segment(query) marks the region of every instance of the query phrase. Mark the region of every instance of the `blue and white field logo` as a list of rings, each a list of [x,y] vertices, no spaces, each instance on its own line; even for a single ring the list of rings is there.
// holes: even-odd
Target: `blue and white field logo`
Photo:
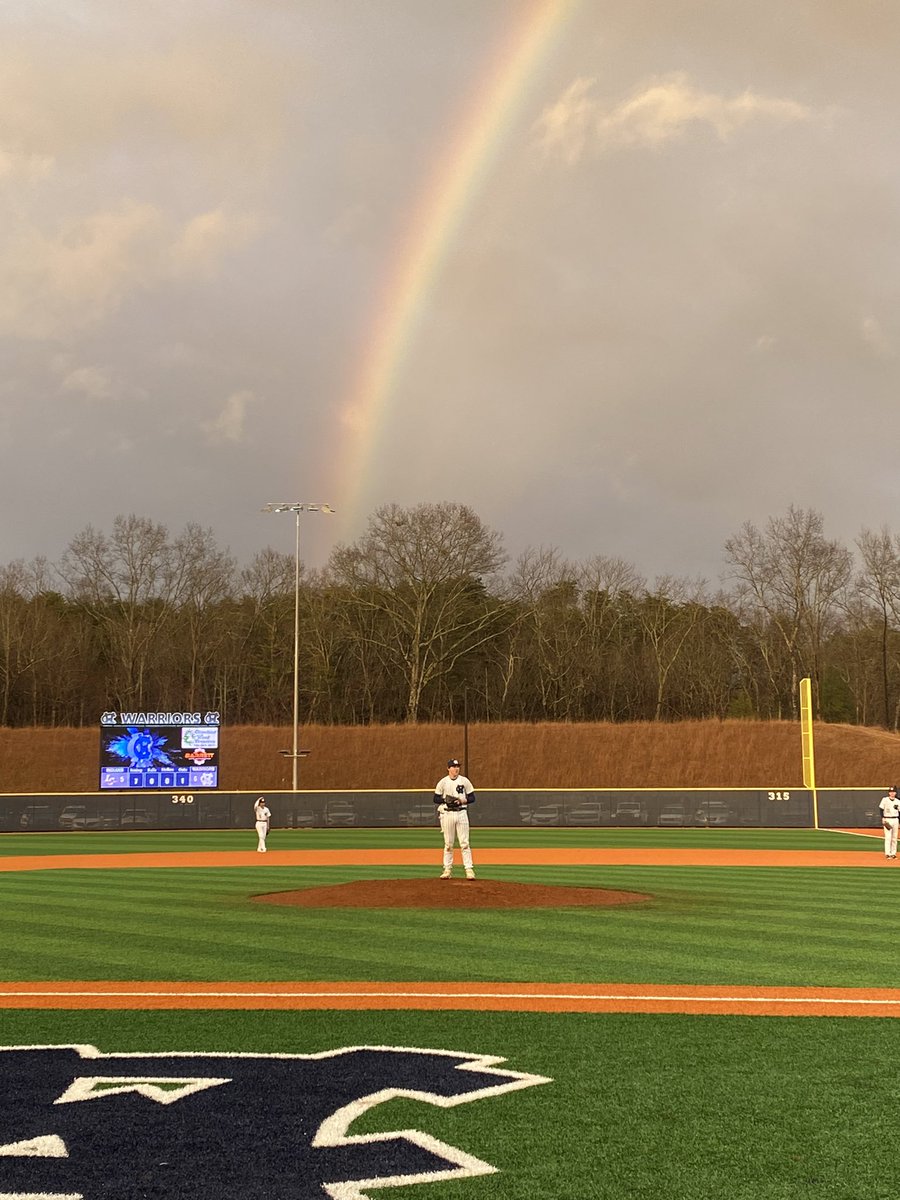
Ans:
[[[0,1200],[146,1200],[322,1200],[366,1200],[368,1190],[494,1173],[494,1166],[412,1128],[359,1136],[350,1132],[353,1122],[375,1106],[400,1097],[446,1108],[551,1081],[545,1077],[499,1069],[502,1058],[442,1050],[371,1046],[349,1047],[311,1055],[203,1054],[105,1054],[91,1046],[0,1047]]]

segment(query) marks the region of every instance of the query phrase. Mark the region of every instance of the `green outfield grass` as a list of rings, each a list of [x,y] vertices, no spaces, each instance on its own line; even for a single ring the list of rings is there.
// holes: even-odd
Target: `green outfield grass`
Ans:
[[[472,826],[472,842],[477,854],[478,847],[528,847],[550,846],[686,848],[805,849],[873,853],[881,847],[876,839],[826,830],[709,828],[681,829],[637,828],[508,828]],[[0,857],[22,855],[232,851],[256,850],[256,832],[249,830],[193,830],[20,833],[0,834]],[[436,862],[440,855],[440,830],[436,827],[418,828],[271,830],[268,844],[272,850],[437,847]]]
[[[502,980],[897,986],[897,958],[878,916],[900,905],[900,872],[811,868],[527,866],[481,868],[480,878],[549,884],[603,887],[651,894],[651,901],[628,907],[487,911],[260,907],[253,895],[367,878],[419,878],[435,874],[420,867],[266,867],[21,872],[0,876],[6,937],[0,968],[1,979],[368,980]]]
[[[399,1099],[372,1109],[353,1127],[358,1134],[414,1127],[499,1167],[498,1174],[369,1193],[415,1200],[621,1200],[640,1197],[676,1200],[886,1200],[896,1195],[896,1062],[900,1046],[900,1022],[867,1020],[567,1014],[272,1012],[259,1022],[249,1013],[210,1012],[120,1013],[4,1013],[4,1037],[11,1044],[93,1043],[105,1051],[246,1051],[302,1054],[352,1045],[401,1045],[501,1055],[510,1069],[548,1076],[553,1082],[446,1110]]]
[[[896,1194],[897,1057],[900,1052],[900,1022],[890,1019],[474,1012],[1,1011],[3,1046],[90,1043],[105,1051],[243,1051],[302,1054],[352,1045],[414,1046],[504,1056],[510,1069],[550,1076],[552,1083],[446,1110],[400,1099],[370,1110],[352,1127],[355,1134],[414,1127],[496,1165],[499,1174],[367,1193],[373,1197],[444,1200],[886,1200]],[[0,872],[0,980],[420,980],[898,987],[900,979],[891,915],[900,904],[900,869],[617,866],[482,866],[480,878],[640,891],[652,899],[635,907],[496,911],[309,909],[258,906],[254,894],[370,878],[434,878],[441,858],[436,829],[272,831],[272,848],[431,847],[435,867],[278,867],[265,860],[243,867]],[[808,830],[476,829],[474,849],[490,846],[686,846],[844,850],[851,862],[882,851],[878,840]],[[0,835],[0,855],[253,849],[253,831]]]

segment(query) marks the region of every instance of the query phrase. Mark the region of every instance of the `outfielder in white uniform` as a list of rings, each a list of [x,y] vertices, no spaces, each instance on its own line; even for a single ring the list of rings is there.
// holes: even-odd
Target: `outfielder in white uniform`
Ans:
[[[900,800],[898,796],[896,787],[891,786],[887,796],[883,797],[879,805],[882,815],[882,823],[884,834],[884,851],[886,859],[891,860],[895,859],[897,852],[898,830],[900,826]]]
[[[258,842],[257,851],[262,853],[266,852],[266,838],[270,827],[271,813],[267,806],[264,797],[259,797],[254,805],[254,815],[255,825],[258,837]]]
[[[440,879],[450,879],[452,875],[454,842],[458,837],[466,879],[474,879],[475,875],[469,839],[469,823],[467,809],[476,799],[471,781],[460,775],[460,762],[452,758],[448,763],[448,774],[436,785],[434,799],[437,809],[444,838],[443,870]]]

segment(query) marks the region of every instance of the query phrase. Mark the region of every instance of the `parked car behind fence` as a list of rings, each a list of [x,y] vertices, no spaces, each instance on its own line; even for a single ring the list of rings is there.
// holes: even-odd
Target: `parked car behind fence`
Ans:
[[[729,808],[723,801],[710,801],[696,811],[694,819],[696,824],[709,827],[718,826],[725,826],[731,823],[731,816]]]
[[[596,826],[608,824],[610,819],[610,813],[608,804],[594,801],[581,803],[565,810],[565,824],[572,826]]]
[[[417,826],[436,825],[438,821],[438,816],[435,804],[431,801],[423,801],[398,814],[398,823],[403,826]]]
[[[645,817],[641,803],[638,801],[620,801],[617,806],[615,814],[615,824],[620,825],[640,825],[644,823]]]
[[[536,826],[561,825],[563,817],[563,805],[558,803],[540,806],[532,810],[530,824]]]
[[[356,824],[356,814],[352,804],[348,801],[338,800],[331,800],[326,803],[324,811],[324,821],[327,826],[351,826]]]
[[[658,825],[671,827],[676,826],[683,826],[685,823],[685,817],[684,804],[680,802],[665,805],[661,808],[658,820]]]

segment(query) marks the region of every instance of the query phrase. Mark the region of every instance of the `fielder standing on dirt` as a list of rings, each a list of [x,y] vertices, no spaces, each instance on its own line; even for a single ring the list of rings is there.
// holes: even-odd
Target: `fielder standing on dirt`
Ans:
[[[269,830],[271,818],[271,813],[267,806],[265,798],[261,796],[257,800],[254,805],[254,818],[258,839],[257,852],[266,852],[266,838]]]
[[[475,875],[469,839],[469,823],[467,809],[476,799],[471,781],[460,774],[460,762],[452,758],[448,763],[448,774],[438,782],[435,789],[434,802],[437,808],[444,839],[443,869],[440,879],[450,879],[452,875],[454,843],[458,838],[466,879],[474,879]]]
[[[895,786],[891,786],[887,795],[882,798],[879,805],[882,815],[882,823],[884,834],[884,849],[885,857],[890,860],[896,858],[898,834],[898,826],[900,826],[900,800]]]

